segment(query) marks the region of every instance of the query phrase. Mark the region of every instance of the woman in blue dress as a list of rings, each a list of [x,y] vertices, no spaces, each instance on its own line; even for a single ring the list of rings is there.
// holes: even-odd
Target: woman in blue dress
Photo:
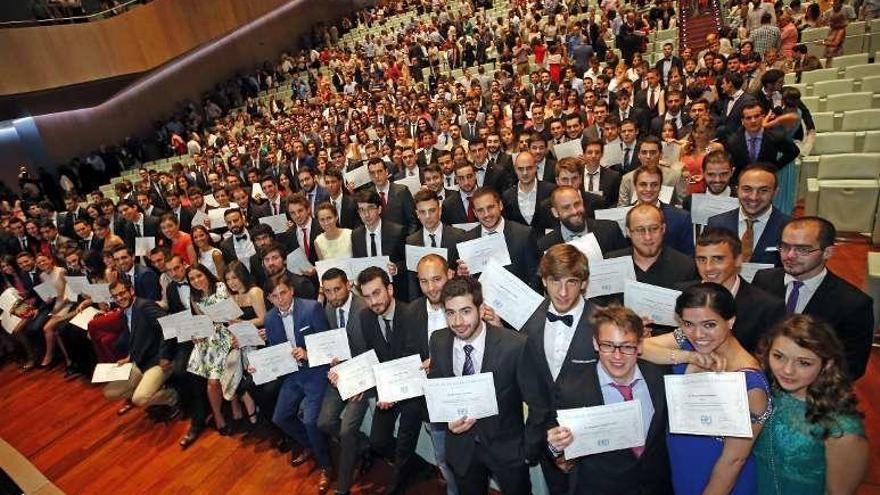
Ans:
[[[719,494],[736,494],[743,495],[756,493],[756,475],[752,447],[772,409],[769,397],[769,386],[757,360],[743,348],[732,333],[736,310],[734,298],[726,288],[716,283],[701,283],[687,289],[678,297],[675,310],[681,326],[674,332],[646,339],[643,348],[643,358],[654,363],[672,365],[674,374],[685,374],[718,371],[744,373],[752,422],[752,438],[716,437],[669,433],[667,440],[674,490],[677,495]]]
[[[809,111],[801,102],[801,92],[795,87],[785,87],[781,95],[780,106],[773,108],[768,112],[765,127],[769,128],[779,126],[787,138],[794,141],[799,134],[806,138],[810,132],[815,130],[811,117],[803,115]],[[792,215],[796,201],[797,189],[797,170],[795,162],[777,165],[781,167],[777,173],[778,188],[773,200],[773,206],[787,215]]]
[[[857,401],[847,376],[842,345],[829,325],[806,315],[793,315],[775,327],[767,336],[762,349],[762,363],[771,383],[774,412],[755,445],[759,495],[855,493],[865,475],[868,464],[869,450],[861,414],[857,409]]]

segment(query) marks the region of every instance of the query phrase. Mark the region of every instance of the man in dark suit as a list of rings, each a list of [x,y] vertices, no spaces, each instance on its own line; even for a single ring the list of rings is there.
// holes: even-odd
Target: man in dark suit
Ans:
[[[665,122],[673,122],[679,132],[679,137],[683,139],[686,135],[682,133],[682,129],[688,128],[691,124],[692,120],[688,113],[683,110],[684,96],[680,91],[674,90],[667,90],[665,94],[665,113],[654,117],[651,122],[651,126],[649,130],[650,134],[660,137],[662,137],[662,129]]]
[[[127,281],[133,286],[137,297],[157,301],[161,300],[162,296],[159,281],[159,277],[153,269],[139,264],[135,264],[135,259],[126,245],[119,245],[113,251],[113,258],[120,280]]]
[[[304,167],[299,170],[297,174],[299,186],[299,192],[309,201],[310,211],[315,215],[317,206],[328,199],[329,195],[326,189],[317,184],[315,177],[315,171],[311,168]]]
[[[379,158],[369,159],[368,168],[372,183],[368,189],[377,192],[381,202],[382,210],[382,219],[401,225],[406,233],[412,233],[417,227],[415,219],[412,195],[406,186],[390,183],[389,178],[389,171],[386,163]]]
[[[295,193],[289,197],[287,205],[287,212],[294,224],[285,232],[278,236],[278,240],[286,246],[288,253],[301,247],[307,259],[314,265],[318,259],[314,241],[324,231],[313,216],[309,201],[302,193]]]
[[[133,199],[120,201],[119,210],[126,222],[124,225],[122,233],[117,233],[133,253],[135,246],[135,239],[139,237],[152,237],[158,240],[160,234],[159,227],[159,219],[154,217],[149,217],[140,212],[136,203]]]
[[[79,197],[74,194],[66,194],[63,199],[65,207],[65,211],[60,213],[56,221],[60,232],[66,237],[71,238],[75,238],[74,223],[81,218],[87,219],[88,216],[84,209],[79,207]]]
[[[171,408],[170,418],[180,413],[177,408],[178,398],[173,388],[164,387],[165,383],[171,375],[173,355],[163,336],[162,330],[157,319],[166,316],[166,312],[154,301],[136,296],[134,288],[129,280],[118,280],[110,284],[110,294],[114,301],[123,311],[123,317],[128,338],[128,355],[117,364],[132,363],[133,366],[128,380],[109,383],[104,389],[104,396],[110,400],[126,399],[126,404],[116,412],[122,415],[133,407],[167,406]]]
[[[482,125],[477,120],[478,113],[476,109],[468,108],[465,112],[465,120],[461,125],[461,137],[470,143],[480,140],[478,132]]]
[[[575,397],[563,407],[592,407],[638,400],[645,432],[643,446],[589,455],[572,461],[562,460],[562,453],[574,440],[574,433],[566,427],[556,426],[548,431],[546,438],[550,449],[558,455],[557,462],[565,468],[574,468],[570,493],[592,493],[607,495],[623,493],[660,494],[673,493],[666,442],[667,411],[663,376],[669,372],[664,368],[638,359],[644,330],[640,317],[628,308],[617,307],[600,310],[595,316],[592,344],[598,356],[582,366]]]
[[[303,335],[319,333],[330,329],[322,306],[316,301],[295,297],[294,280],[286,274],[269,281],[267,291],[274,306],[265,316],[266,345],[290,345],[293,358],[298,362],[299,371],[278,378],[282,383],[272,421],[304,449],[292,458],[291,463],[296,467],[313,458],[320,470],[319,493],[326,493],[330,487],[332,463],[326,441],[317,424],[327,382],[328,365],[314,367],[308,366],[308,352]],[[298,414],[302,405],[302,417]]]
[[[465,234],[464,241],[475,239],[491,235],[503,235],[509,254],[511,262],[506,268],[523,282],[536,289],[539,287],[540,282],[537,275],[538,256],[537,249],[537,243],[534,232],[527,227],[516,222],[504,220],[502,216],[503,206],[500,196],[492,189],[480,188],[473,196],[474,210],[480,225]],[[463,260],[459,260],[458,271],[459,275],[469,275],[468,266]]]
[[[239,186],[232,189],[230,195],[241,212],[242,216],[246,219],[246,225],[253,227],[260,223],[259,219],[270,215],[268,204],[264,202],[256,202],[243,187]]]
[[[104,240],[96,236],[93,231],[90,223],[85,218],[78,218],[74,225],[75,234],[78,239],[77,243],[83,254],[83,260],[90,260],[91,263],[97,259],[101,259],[102,253],[104,246]]]
[[[393,176],[393,180],[396,181],[404,179],[408,177],[417,176],[420,184],[424,182],[423,168],[417,162],[415,150],[411,147],[403,147],[401,150],[401,155],[402,165]]]
[[[731,197],[735,196],[735,192],[730,183],[733,175],[733,168],[728,154],[723,150],[714,150],[706,154],[703,160],[702,167],[703,178],[706,184],[706,195]],[[691,211],[693,195],[688,195],[683,201],[682,206],[686,211]]]
[[[513,170],[509,157],[506,159],[502,158],[492,161],[485,142],[479,140],[470,143],[469,150],[473,157],[474,168],[477,178],[477,183],[479,187],[488,187],[500,193],[505,190],[516,182],[516,176]]]
[[[518,179],[517,183],[503,192],[502,197],[505,218],[518,223],[540,229],[534,221],[539,205],[550,196],[556,185],[536,179],[537,169],[535,157],[528,151],[517,154],[514,168]],[[544,230],[536,230],[536,236],[542,235]]]
[[[36,253],[39,246],[39,241],[29,236],[25,230],[25,223],[21,218],[13,217],[9,221],[8,227],[11,235],[6,246],[6,253],[16,255],[21,252],[28,252],[32,254]]]
[[[359,316],[364,339],[368,349],[374,350],[380,363],[403,357],[403,349],[410,329],[409,306],[405,303],[395,299],[396,286],[392,284],[386,272],[378,267],[371,267],[362,271],[358,276],[357,282],[367,307],[361,310]],[[398,454],[404,454],[401,450],[400,438],[394,439],[394,427],[401,410],[397,403],[379,402],[373,418],[371,437],[371,444],[378,455],[395,461],[395,474],[391,492],[398,493],[405,489],[404,482],[405,472],[397,468]]]
[[[659,196],[663,182],[664,172],[661,167],[642,166],[635,170],[632,175],[634,194],[637,204],[644,204],[656,206],[662,210],[665,227],[664,243],[682,253],[688,255],[692,255],[694,251],[693,242],[693,229],[690,214],[684,210],[659,201]],[[659,149],[654,151],[659,153]]]
[[[477,189],[477,177],[474,165],[465,162],[456,166],[455,171],[456,181],[459,187],[457,193],[450,195],[443,201],[441,219],[444,224],[451,225],[476,222],[476,216],[473,210],[473,195]]]
[[[266,204],[269,210],[268,215],[276,215],[284,213],[286,210],[287,199],[281,196],[278,190],[278,182],[272,176],[264,176],[260,182],[262,189],[266,199]]]
[[[317,169],[317,163],[315,158],[308,154],[305,145],[301,140],[298,139],[293,142],[293,155],[290,159],[289,165],[285,168],[284,173],[287,174],[292,184],[296,185],[297,191],[299,187],[298,180],[298,171],[303,168]]]
[[[496,416],[480,419],[464,417],[447,424],[450,432],[446,439],[447,459],[454,473],[456,484],[462,494],[487,493],[490,475],[498,482],[500,491],[507,495],[525,495],[531,493],[528,469],[522,455],[524,448],[523,411],[521,392],[525,371],[523,360],[525,337],[509,330],[482,322],[479,318],[484,307],[481,286],[471,277],[455,277],[444,285],[441,297],[450,327],[432,332],[430,339],[430,367],[429,378],[464,376],[492,372],[498,411]]]
[[[777,189],[777,178],[772,164],[756,163],[746,168],[741,174],[737,195],[740,201],[740,208],[716,215],[709,219],[708,226],[724,228],[739,236],[742,242],[744,262],[765,263],[780,265],[780,256],[777,248],[783,227],[790,217],[782,213],[771,204]]]
[[[375,394],[373,390],[344,401],[335,386],[336,377],[332,370],[329,375],[332,386],[326,389],[317,426],[326,434],[339,439],[339,454],[336,493],[348,493],[353,480],[355,467],[358,459],[362,459],[362,472],[369,462],[364,457],[369,449],[369,442],[360,429],[369,406],[369,397]],[[366,307],[364,300],[351,289],[351,284],[344,271],[337,268],[331,268],[324,273],[321,280],[323,293],[326,301],[325,314],[331,328],[346,328],[351,355],[355,357],[367,351],[359,316]]]
[[[526,457],[530,464],[540,463],[550,493],[566,493],[569,482],[566,472],[558,467],[555,456],[547,450],[547,431],[556,426],[556,410],[579,406],[582,401],[586,366],[597,359],[592,345],[593,329],[590,320],[594,309],[583,297],[589,278],[586,256],[573,246],[561,244],[551,247],[542,257],[539,267],[540,276],[548,297],[523,326],[522,331],[527,337],[525,361],[531,371],[523,386],[523,395],[529,409],[526,431]]]
[[[175,216],[178,222],[181,231],[191,233],[192,229],[192,220],[195,213],[193,209],[182,206],[180,197],[186,195],[186,192],[175,189],[167,194],[165,198],[169,206],[168,212]]]
[[[721,87],[724,96],[716,102],[714,112],[717,122],[721,123],[717,129],[717,137],[723,139],[738,134],[742,127],[744,115],[743,111],[747,106],[757,103],[752,95],[745,92],[744,81],[742,73],[728,71],[722,76]],[[735,160],[735,166],[739,166]]]
[[[324,179],[325,187],[328,193],[327,201],[336,209],[337,213],[339,227],[344,228],[353,229],[361,224],[360,218],[357,212],[357,205],[350,195],[346,194],[343,189],[345,182],[341,169],[330,167],[325,172]]]
[[[548,151],[546,139],[540,132],[533,132],[529,137],[528,145],[530,151],[535,158],[538,171],[537,174],[538,179],[550,183],[555,183],[555,166],[556,160]]]
[[[293,273],[288,270],[286,264],[286,257],[287,253],[285,247],[279,242],[271,242],[265,247],[261,248],[256,257],[261,259],[263,271],[267,283],[282,276],[288,277],[294,288],[298,298],[307,299],[317,299],[318,294],[315,285],[309,277]],[[270,298],[268,302],[272,302]]]
[[[621,176],[619,172],[607,167],[602,167],[601,163],[604,150],[604,145],[600,139],[589,139],[584,148],[584,190],[595,196],[601,196],[604,201],[603,207],[613,207],[617,205],[620,190]]]
[[[697,240],[695,260],[700,279],[704,282],[713,282],[723,285],[734,295],[737,309],[733,332],[739,342],[749,352],[755,354],[764,334],[785,316],[785,307],[782,300],[749,283],[739,275],[742,262],[742,245],[736,234],[725,229],[708,227],[700,235]]]
[[[423,190],[415,195],[416,213],[422,228],[406,238],[406,244],[414,246],[447,248],[447,261],[454,267],[458,258],[456,247],[463,238],[466,232],[451,226],[441,223],[441,208],[440,203],[433,191]],[[419,287],[415,272],[409,271],[409,299],[413,300],[423,295]]]
[[[166,343],[172,347],[173,357],[172,375],[174,384],[179,394],[183,406],[190,416],[190,426],[186,434],[180,439],[179,444],[182,449],[186,449],[196,441],[204,429],[209,407],[206,391],[207,387],[206,379],[187,370],[189,359],[194,346],[193,341],[177,342],[170,340]],[[177,313],[191,309],[191,299],[190,286],[188,280],[188,267],[180,256],[174,255],[166,263],[166,268],[171,280],[166,288],[165,294],[166,302],[169,313]]]
[[[577,238],[593,233],[603,253],[607,253],[627,247],[628,244],[616,222],[607,220],[594,220],[586,217],[584,205],[580,192],[570,186],[560,186],[551,194],[552,214],[558,220],[560,225],[547,235],[541,237],[537,245],[539,253],[543,253],[555,245],[568,242]]]
[[[382,202],[377,192],[373,190],[364,190],[356,193],[356,199],[360,216],[363,224],[352,231],[352,255],[356,258],[379,256],[388,256],[391,266],[387,267],[392,273],[399,298],[407,297],[405,257],[404,247],[406,232],[402,226],[382,218],[383,208]]]
[[[633,106],[631,103],[631,94],[625,89],[620,89],[615,95],[616,106],[614,110],[613,115],[617,117],[621,123],[621,132],[623,132],[622,126],[628,122],[632,122],[635,125],[637,132],[643,129],[649,129],[650,121],[650,117],[646,111]],[[624,173],[629,170],[624,163]]]
[[[804,44],[797,44],[793,50],[793,69],[796,74],[796,83],[801,83],[802,72],[810,71],[822,68],[822,64],[816,56],[808,53],[808,47]]]
[[[154,205],[152,201],[152,196],[147,192],[139,191],[134,194],[138,206],[144,215],[150,217],[161,218],[168,211]]]
[[[230,208],[224,212],[224,219],[227,228],[231,234],[220,243],[219,247],[227,264],[237,260],[249,267],[250,259],[256,254],[256,248],[251,235],[246,227],[245,219],[241,212],[238,208]]]
[[[660,76],[664,87],[668,84],[669,72],[676,67],[679,73],[683,73],[683,63],[681,59],[673,54],[673,43],[664,43],[662,49],[663,53],[663,57],[656,62],[654,67]]]
[[[873,302],[871,297],[827,269],[826,263],[832,252],[836,231],[832,223],[820,217],[803,217],[790,220],[783,229],[779,245],[782,267],[758,271],[753,281],[755,285],[778,297],[785,299],[787,313],[807,314],[823,319],[833,327],[843,345],[850,378],[856,380],[864,375],[870,354],[874,329]]]
[[[516,181],[516,174],[513,168],[513,161],[511,156],[503,151],[501,144],[501,139],[498,133],[493,131],[488,134],[486,138],[486,150],[488,159],[487,164],[487,179],[490,184],[498,188],[498,192],[502,192]]]
[[[735,132],[728,135],[725,146],[731,156],[735,169],[733,181],[736,185],[740,173],[750,164],[760,162],[773,164],[777,171],[785,166],[792,166],[791,162],[798,156],[799,150],[792,140],[782,132],[775,129],[764,129],[763,124],[765,113],[762,107],[754,101],[742,107],[741,127]]]

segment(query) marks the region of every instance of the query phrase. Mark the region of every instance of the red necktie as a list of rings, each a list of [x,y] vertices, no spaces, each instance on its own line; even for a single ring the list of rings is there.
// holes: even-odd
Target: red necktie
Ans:
[[[387,204],[386,193],[384,192],[379,192],[381,198],[383,209],[387,208]]]
[[[306,229],[301,229],[303,238],[303,248],[306,258],[310,258],[310,253],[309,238],[308,233]]]
[[[633,384],[627,385],[622,385],[614,383],[609,384],[616,389],[620,393],[624,399],[624,401],[633,401],[633,389],[632,391]],[[634,455],[638,458],[643,454],[645,448],[643,445],[638,447],[634,447],[631,449]]]
[[[472,222],[476,221],[476,218],[473,206],[473,201],[471,197],[468,197],[467,200],[468,201],[467,216],[468,222]]]

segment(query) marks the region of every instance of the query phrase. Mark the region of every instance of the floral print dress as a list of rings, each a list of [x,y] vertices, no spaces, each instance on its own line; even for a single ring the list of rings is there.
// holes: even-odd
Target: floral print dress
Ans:
[[[220,379],[225,366],[225,360],[232,347],[232,337],[225,323],[214,323],[214,333],[211,337],[195,343],[186,369],[190,372],[208,379]],[[202,308],[213,305],[222,300],[230,297],[224,283],[218,283],[214,293],[195,303],[199,313],[204,313]]]

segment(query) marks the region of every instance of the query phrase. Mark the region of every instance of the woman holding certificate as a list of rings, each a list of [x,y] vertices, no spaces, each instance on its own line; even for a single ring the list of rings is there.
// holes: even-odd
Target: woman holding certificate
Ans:
[[[793,315],[774,328],[766,338],[761,357],[772,387],[774,413],[755,445],[758,479],[758,494],[788,494],[855,493],[865,475],[869,452],[861,413],[856,409],[857,401],[847,375],[842,346],[831,327],[807,315]]]
[[[732,333],[736,310],[733,296],[725,287],[714,283],[701,283],[685,290],[677,299],[675,311],[681,326],[674,332],[646,339],[643,348],[643,358],[654,363],[672,365],[674,375],[688,375],[712,371],[727,372],[716,375],[719,381],[727,377],[740,378],[734,372],[743,372],[747,394],[747,405],[751,423],[750,439],[743,436],[711,436],[705,433],[698,434],[669,433],[667,443],[675,493],[679,495],[702,494],[752,494],[756,492],[756,476],[754,459],[751,453],[753,444],[772,411],[769,396],[769,386],[757,360],[743,348]],[[673,423],[698,431],[710,425],[720,428],[738,417],[737,412],[725,399],[731,394],[725,393],[713,398],[708,396],[721,386],[709,386],[703,396],[687,394],[692,391],[684,388],[683,400],[677,403],[668,381],[667,386],[670,414],[670,430],[674,432]],[[712,416],[699,409],[707,401],[721,404],[712,412],[725,417],[713,422]],[[680,411],[681,421],[676,423],[673,414]]]
[[[207,394],[213,413],[215,425],[220,434],[225,436],[232,433],[230,425],[226,421],[222,411],[223,396],[220,382],[225,366],[226,358],[232,347],[231,334],[225,324],[214,323],[214,332],[209,338],[196,340],[186,370],[207,379]],[[192,307],[195,314],[204,314],[204,308],[230,297],[226,288],[204,265],[196,264],[191,267],[187,275],[191,288]],[[234,416],[242,417],[240,405],[237,400],[232,402]]]
[[[351,238],[352,230],[338,227],[338,217],[336,208],[330,202],[324,202],[318,205],[316,215],[323,232],[315,238],[314,244],[317,251],[317,256],[319,260],[323,260],[352,257],[352,245]]]

